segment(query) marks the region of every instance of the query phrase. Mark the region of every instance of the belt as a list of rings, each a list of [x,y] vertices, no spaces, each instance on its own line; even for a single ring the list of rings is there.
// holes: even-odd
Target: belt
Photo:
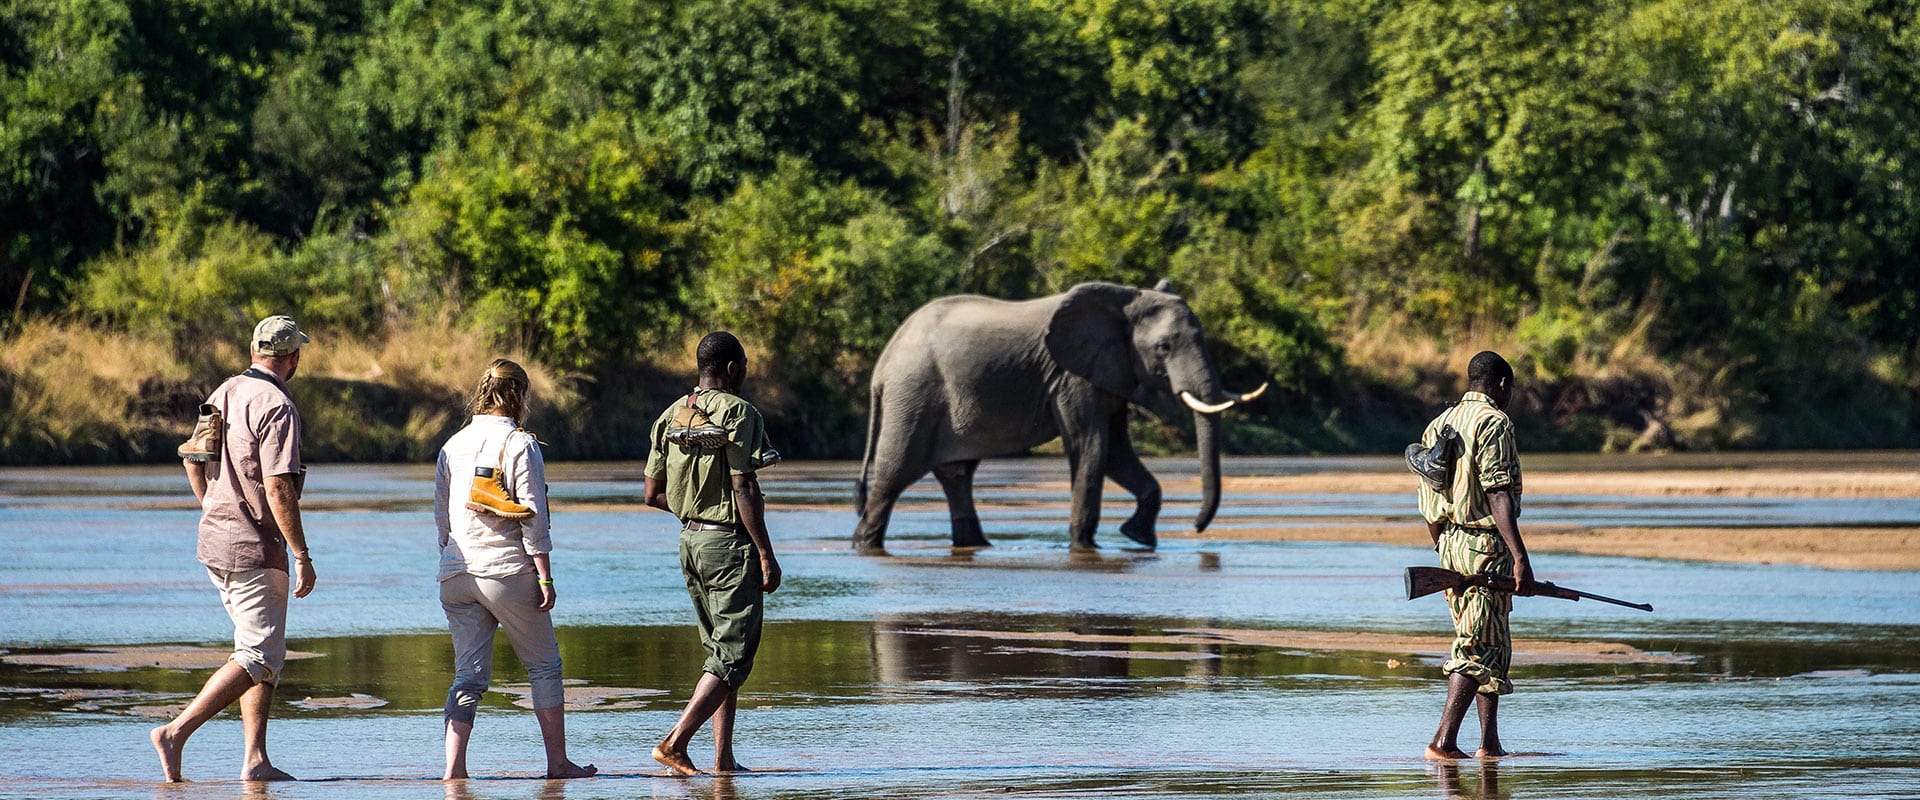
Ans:
[[[683,520],[683,529],[701,531],[718,531],[738,533],[742,530],[738,525],[707,522],[695,519]]]

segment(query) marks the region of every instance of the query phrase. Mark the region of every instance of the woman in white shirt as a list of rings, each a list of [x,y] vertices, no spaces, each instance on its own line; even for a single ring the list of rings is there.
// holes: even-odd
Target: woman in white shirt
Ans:
[[[455,677],[445,705],[446,779],[467,778],[466,753],[477,706],[489,683],[495,630],[502,628],[529,675],[533,707],[544,740],[548,778],[588,777],[598,771],[591,765],[580,767],[566,757],[561,660],[550,615],[556,597],[551,573],[549,523],[543,459],[536,439],[518,426],[526,411],[530,385],[526,371],[512,360],[495,359],[481,379],[471,400],[472,421],[445,444],[438,457],[435,510],[441,556],[439,575],[441,601],[449,623],[455,651]]]

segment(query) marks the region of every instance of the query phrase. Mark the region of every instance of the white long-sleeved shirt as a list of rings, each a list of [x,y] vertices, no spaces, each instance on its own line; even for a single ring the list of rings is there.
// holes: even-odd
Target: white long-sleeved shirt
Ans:
[[[533,570],[532,556],[551,552],[550,524],[543,458],[535,437],[517,429],[514,420],[497,415],[478,415],[443,446],[438,457],[435,505],[441,559],[438,579],[442,581],[462,573],[483,577],[503,577]],[[490,513],[475,512],[466,507],[476,466],[502,468],[502,481],[515,501],[534,509],[534,516],[524,520],[509,520]]]

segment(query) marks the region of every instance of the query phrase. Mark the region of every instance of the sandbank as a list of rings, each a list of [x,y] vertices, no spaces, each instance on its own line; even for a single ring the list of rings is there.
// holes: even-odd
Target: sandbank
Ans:
[[[1215,646],[1225,644],[1318,652],[1361,652],[1443,659],[1448,654],[1452,640],[1450,636],[1423,636],[1358,632],[1211,628],[1170,629],[1159,634],[1088,634],[1064,631],[997,631],[966,629],[913,629],[898,631],[903,634],[988,638],[1003,641],[1044,642],[1102,645]],[[1691,656],[1644,651],[1618,642],[1516,640],[1514,664],[1586,664],[1685,663],[1693,660]],[[1081,651],[1079,655],[1160,658],[1182,658],[1191,654],[1178,651],[1154,650],[1119,651],[1105,648]],[[1009,649],[1043,652],[1065,652],[1052,648],[1014,648]]]
[[[18,665],[99,671],[121,671],[144,668],[197,670],[218,668],[230,658],[233,652],[230,648],[214,648],[183,646],[137,646],[115,647],[108,646],[61,652],[12,652],[0,656],[0,662]],[[323,654],[289,650],[285,656],[289,660],[316,658]]]

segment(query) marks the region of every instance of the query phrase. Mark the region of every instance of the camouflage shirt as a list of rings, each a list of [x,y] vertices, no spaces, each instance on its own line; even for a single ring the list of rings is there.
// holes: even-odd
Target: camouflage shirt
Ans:
[[[1422,445],[1431,446],[1437,441],[1440,428],[1451,425],[1461,435],[1463,450],[1456,458],[1452,487],[1444,495],[1421,485],[1419,489],[1419,509],[1428,523],[1449,521],[1464,528],[1494,529],[1491,504],[1487,496],[1489,491],[1506,488],[1511,490],[1517,511],[1522,489],[1521,470],[1515,437],[1510,419],[1482,393],[1468,391],[1461,400],[1431,421],[1422,435]]]

